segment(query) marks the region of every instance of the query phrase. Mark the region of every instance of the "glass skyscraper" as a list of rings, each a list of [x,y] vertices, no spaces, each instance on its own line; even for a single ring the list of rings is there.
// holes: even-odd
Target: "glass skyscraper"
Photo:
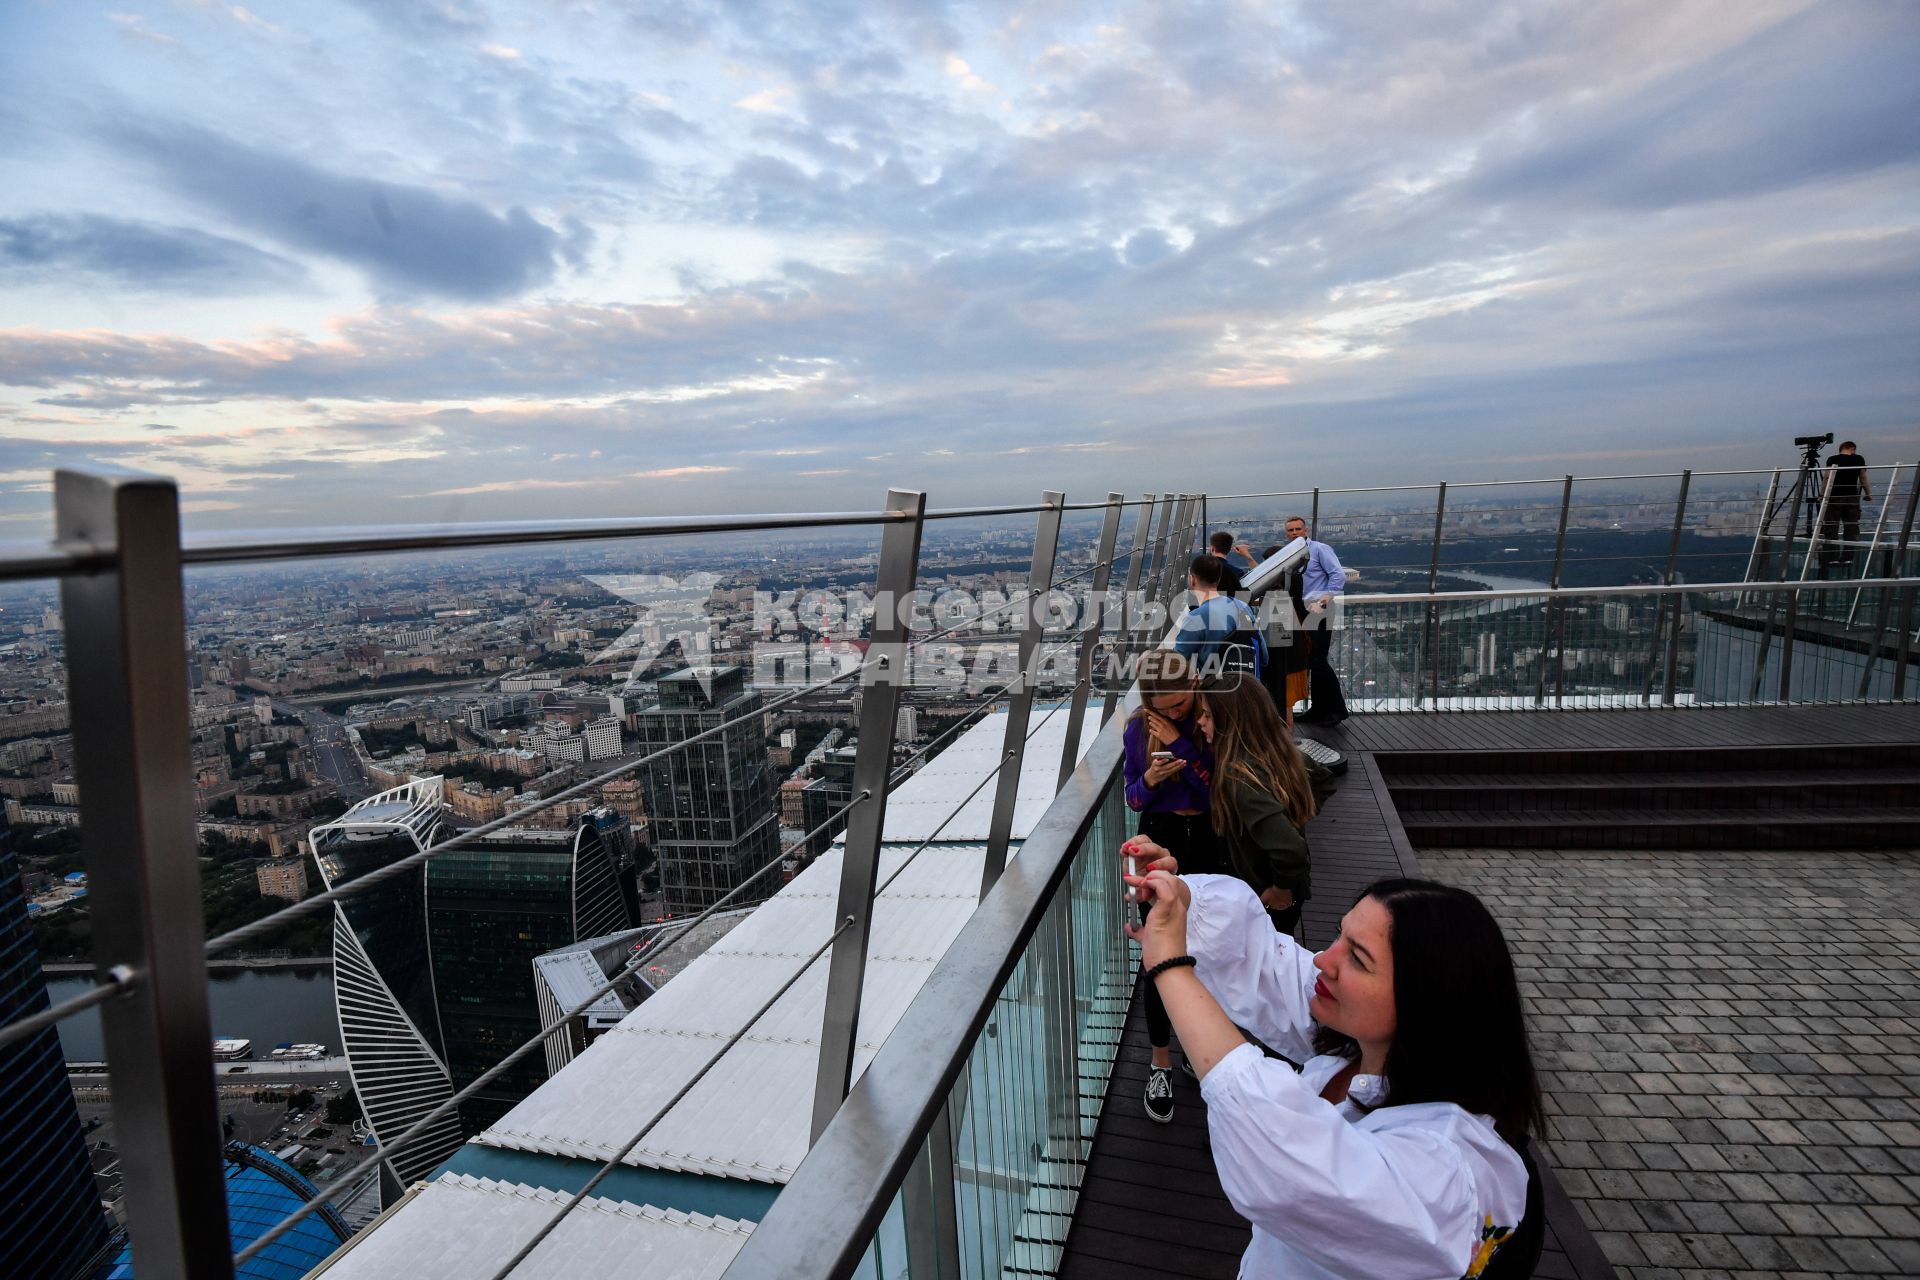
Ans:
[[[682,670],[658,681],[658,701],[636,714],[641,749],[649,753],[676,746],[731,719],[742,722],[645,766],[647,813],[659,864],[665,911],[675,915],[695,912],[715,902],[771,861],[778,852],[778,822],[759,693],[745,682],[744,668],[728,666]],[[761,901],[779,886],[771,873],[735,902],[739,906]]]
[[[463,1089],[542,1029],[532,965],[537,956],[578,941],[628,929],[632,923],[619,883],[615,849],[593,814],[569,830],[508,829],[437,856],[427,868],[426,923],[441,1026],[453,1088]],[[461,1104],[462,1123],[469,1133],[484,1130],[547,1078],[547,1055],[533,1052]]]
[[[387,1145],[452,1096],[453,1089],[436,996],[426,925],[426,871],[417,865],[336,903],[334,943],[336,1001],[343,1045],[364,1113],[378,1141]],[[358,803],[339,820],[315,828],[309,838],[327,889],[338,888],[396,863],[439,839],[444,821],[442,778],[418,779]],[[458,1115],[450,1109],[382,1165],[382,1203],[390,1203],[405,1185],[431,1171],[465,1140]]]
[[[108,1226],[98,1195],[56,1028],[49,1027],[0,1049],[0,1225],[0,1275],[12,1280],[69,1280],[107,1244]],[[21,868],[8,829],[0,823],[0,1025],[49,1008],[39,955],[32,938]]]

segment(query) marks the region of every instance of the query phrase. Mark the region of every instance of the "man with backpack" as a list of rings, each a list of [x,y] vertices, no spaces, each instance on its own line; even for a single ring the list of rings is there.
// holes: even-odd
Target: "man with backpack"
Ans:
[[[1242,674],[1259,681],[1265,664],[1265,642],[1252,609],[1243,601],[1222,593],[1221,586],[1226,561],[1214,555],[1201,553],[1190,563],[1189,590],[1196,602],[1181,619],[1173,647],[1192,660],[1202,678]]]

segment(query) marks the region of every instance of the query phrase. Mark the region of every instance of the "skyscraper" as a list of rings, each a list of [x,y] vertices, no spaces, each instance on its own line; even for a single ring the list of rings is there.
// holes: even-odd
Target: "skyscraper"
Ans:
[[[7,1156],[0,1164],[0,1274],[12,1280],[69,1280],[108,1240],[108,1225],[100,1203],[56,1028],[49,1027],[0,1049],[0,1148]],[[31,933],[21,869],[7,828],[0,824],[0,1026],[50,1007],[38,954]]]
[[[425,916],[425,868],[417,865],[336,903],[334,942],[336,1000],[343,1044],[367,1120],[379,1142],[386,1145],[452,1096],[453,1090],[435,993]],[[314,856],[329,891],[396,863],[439,839],[444,821],[442,778],[419,779],[363,800],[336,821],[315,828],[310,835]],[[382,1165],[383,1202],[389,1203],[407,1183],[430,1171],[464,1141],[458,1116],[450,1110]]]
[[[778,847],[778,827],[760,694],[746,683],[743,667],[688,668],[659,680],[657,701],[637,713],[639,748],[648,754],[681,744],[730,720],[741,722],[645,766],[649,819],[660,867],[665,910],[674,914],[693,912],[713,903],[775,858]],[[777,885],[770,874],[738,901],[742,905],[767,897]]]
[[[823,855],[840,833],[846,830],[849,814],[844,811],[854,795],[853,775],[858,753],[857,745],[849,745],[827,751],[815,766],[818,776],[803,792],[803,814],[802,829],[808,833],[805,852],[809,859]]]
[[[452,1086],[461,1090],[538,1032],[542,1025],[534,981],[533,959],[556,948],[630,928],[632,921],[618,881],[617,852],[602,823],[591,813],[569,830],[508,829],[437,856],[427,868],[426,920],[434,983]],[[469,1133],[485,1129],[547,1078],[545,1055],[531,1053],[460,1105],[462,1124]],[[607,812],[608,822],[625,820]]]

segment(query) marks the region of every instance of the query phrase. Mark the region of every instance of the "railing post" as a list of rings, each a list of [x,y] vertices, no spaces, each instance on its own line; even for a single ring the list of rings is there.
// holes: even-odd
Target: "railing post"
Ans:
[[[821,1044],[809,1141],[817,1141],[848,1092],[857,1036],[900,688],[908,676],[908,638],[925,512],[925,493],[894,490],[887,493],[886,510],[907,517],[884,526],[876,584],[876,606],[872,636],[865,660],[874,665],[863,677],[859,744],[854,766],[853,795],[865,798],[850,811],[843,851],[836,920],[855,922],[834,941],[830,956]]]
[[[1877,553],[1888,510],[1891,506],[1893,497],[1897,489],[1898,477],[1904,465],[1895,463],[1888,478],[1886,490],[1881,501],[1881,510],[1875,524],[1868,554],[1863,560],[1859,577],[1864,578],[1873,576],[1873,561]],[[1852,629],[1863,591],[1857,587],[1844,625],[1847,630]]]
[[[1316,486],[1312,489],[1309,519],[1309,536],[1317,539],[1321,537],[1319,529],[1320,488]]]
[[[1547,680],[1546,645],[1554,640],[1561,623],[1562,609],[1557,594],[1560,589],[1565,546],[1574,476],[1566,475],[1563,484],[1563,497],[1559,520],[1555,554],[1549,587],[1553,593],[1549,596],[1543,625],[1542,640],[1536,694],[1536,706],[1544,704]],[[1560,674],[1556,678],[1556,699],[1562,689],[1564,645],[1555,641],[1556,669]]]
[[[1039,958],[1044,968],[1038,994],[1046,1002],[1044,1042],[1053,1086],[1049,1091],[1053,1104],[1048,1113],[1049,1137],[1070,1150],[1072,1159],[1081,1160],[1079,1101],[1079,1039],[1076,1026],[1074,949],[1071,907],[1074,887],[1072,872],[1068,873],[1051,914],[1056,918],[1042,926],[1042,934],[1051,935]]]
[[[943,1107],[933,1121],[932,1126],[902,1185],[904,1223],[909,1255],[909,1274],[936,1277],[956,1277],[960,1276],[959,1237],[954,1181],[954,1161],[950,1107]]]
[[[1065,495],[1061,491],[1047,491],[1043,496],[1044,507],[1039,518],[1026,598],[1019,616],[1022,627],[1018,643],[1018,678],[1012,690],[979,895],[984,898],[1003,870],[1009,846],[1033,698],[1033,663],[1041,638],[1046,603],[1051,586]]]
[[[64,578],[61,589],[76,781],[86,802],[82,838],[89,879],[96,966],[101,973],[124,964],[140,976],[131,994],[100,1006],[135,1266],[150,1280],[229,1280],[233,1276],[221,1134],[215,1093],[193,784],[178,494],[172,480],[103,467],[55,472],[56,539],[115,551],[115,569]]]
[[[1129,674],[1132,667],[1134,633],[1143,625],[1133,614],[1136,593],[1140,590],[1154,505],[1154,494],[1144,494],[1136,526],[1122,598],[1117,642],[1122,649],[1122,662]],[[1121,685],[1107,689],[1102,710],[1102,725],[1109,721],[1117,707],[1121,691],[1128,682],[1123,678]]]
[[[1439,694],[1439,673],[1438,640],[1439,612],[1437,603],[1430,602],[1427,607],[1426,625],[1431,695],[1437,702]],[[1434,534],[1431,550],[1429,578],[1427,588],[1429,595],[1436,590],[1446,505],[1446,482],[1440,482],[1438,490]],[[1415,706],[1421,706],[1420,683],[1416,675],[1415,686]]]
[[[1152,545],[1153,549],[1151,558],[1146,570],[1144,580],[1147,605],[1164,599],[1158,593],[1158,587],[1162,578],[1167,551],[1170,525],[1175,503],[1176,494],[1161,494],[1159,514]]]
[[[1184,588],[1186,577],[1186,566],[1192,557],[1191,528],[1192,496],[1183,494],[1178,498],[1167,548],[1162,564],[1162,573],[1159,587],[1161,599],[1167,603],[1169,610]]]
[[[1782,468],[1776,468],[1773,472],[1767,491],[1760,508],[1760,521],[1757,527],[1754,545],[1750,552],[1749,562],[1742,580],[1749,582],[1757,580],[1754,576],[1765,537],[1770,526],[1774,503],[1782,475]]]
[[[1905,577],[1905,563],[1917,511],[1920,507],[1920,463],[1916,463],[1915,483],[1911,487],[1894,558],[1895,563],[1885,577]],[[1866,698],[1872,672],[1886,639],[1888,606],[1892,598],[1889,588],[1881,588],[1879,595],[1874,642],[1869,649],[1859,688],[1859,697]],[[1900,609],[1903,645],[1899,650],[1902,664],[1894,674],[1894,699],[1902,699],[1904,692],[1905,618],[1910,608],[1910,587],[1901,587],[1900,592]]]
[[[1900,588],[1899,605],[1899,639],[1896,651],[1896,664],[1893,695],[1895,701],[1905,700],[1906,681],[1912,638],[1912,612],[1914,589],[1908,585]]]
[[[1810,478],[1808,466],[1802,466],[1800,476],[1793,488],[1793,502],[1790,512],[1783,552],[1780,556],[1774,581],[1784,584],[1791,557],[1791,545]],[[1766,623],[1761,634],[1749,696],[1749,701],[1757,701],[1764,678],[1764,664],[1770,650],[1773,629],[1778,607],[1778,597],[1781,593],[1769,593]]]
[[[1117,538],[1124,494],[1110,491],[1107,502],[1107,508],[1097,546],[1094,573],[1087,595],[1093,617],[1079,617],[1079,624],[1085,633],[1081,638],[1076,676],[1062,756],[1058,786],[1064,786],[1077,761],[1084,717],[1089,698],[1094,654],[1104,625],[1106,597]]]
[[[1667,587],[1674,584],[1691,478],[1691,469],[1682,471],[1667,560],[1661,583]],[[1642,705],[1651,703],[1654,672],[1660,659],[1663,622],[1667,615],[1667,596],[1656,596],[1656,615],[1652,632],[1642,698]],[[1679,606],[1684,602],[1676,596],[1673,620],[1674,635],[1677,639],[1680,613]],[[1662,701],[1672,706],[1672,695],[1669,691]],[[1671,690],[1673,682],[1669,679],[1666,687]]]

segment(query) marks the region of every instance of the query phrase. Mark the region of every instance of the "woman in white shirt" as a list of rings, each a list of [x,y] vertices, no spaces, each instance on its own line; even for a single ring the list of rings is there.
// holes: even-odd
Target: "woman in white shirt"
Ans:
[[[1209,1110],[1210,1141],[1223,1190],[1254,1229],[1240,1277],[1364,1277],[1368,1280],[1438,1280],[1482,1276],[1521,1222],[1528,1205],[1528,1169],[1515,1147],[1540,1128],[1540,1104],[1512,962],[1497,924],[1475,896],[1434,882],[1396,879],[1369,886],[1345,917],[1335,943],[1317,956],[1274,930],[1256,894],[1235,876],[1178,876],[1175,861],[1156,845],[1135,838],[1126,853],[1151,864],[1146,875],[1126,878],[1153,907],[1144,926],[1129,926],[1200,1082]],[[1267,1057],[1239,1029],[1304,1066]]]

